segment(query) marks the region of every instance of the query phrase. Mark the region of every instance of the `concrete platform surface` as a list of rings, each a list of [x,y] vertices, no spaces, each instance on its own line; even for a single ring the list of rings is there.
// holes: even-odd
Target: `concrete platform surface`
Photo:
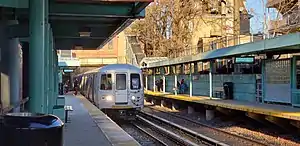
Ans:
[[[70,121],[65,124],[64,135],[64,142],[65,146],[101,146],[122,145],[131,146],[140,145],[136,141],[115,123],[100,110],[91,103],[88,100],[81,96],[65,95],[66,105],[71,105],[74,111],[69,112],[69,117]]]
[[[289,106],[282,105],[266,104],[255,102],[249,102],[233,100],[224,100],[216,98],[209,99],[211,98],[204,96],[196,96],[190,97],[187,95],[176,95],[169,93],[169,94],[150,91],[145,91],[145,95],[172,99],[185,101],[203,104],[220,107],[224,108],[237,110],[254,113],[259,114],[267,115],[276,117],[294,120],[300,121],[300,108]]]

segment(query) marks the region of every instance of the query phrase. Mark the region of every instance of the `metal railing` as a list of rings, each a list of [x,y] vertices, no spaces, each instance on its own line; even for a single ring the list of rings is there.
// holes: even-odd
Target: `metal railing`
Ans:
[[[181,51],[177,53],[171,54],[167,57],[173,58],[179,57],[181,56],[194,55],[201,53],[206,52],[213,50],[224,48],[237,45],[254,42],[257,41],[263,40],[263,35],[255,35],[257,36],[249,35],[241,35],[237,36],[228,36],[217,38],[203,38],[204,43],[200,44],[197,45],[199,46],[194,46],[187,48],[184,49],[184,51]]]
[[[131,64],[135,66],[139,66],[139,62],[138,64],[137,59],[134,53],[130,43],[127,36],[126,38],[125,36],[126,42],[126,62],[127,64]]]

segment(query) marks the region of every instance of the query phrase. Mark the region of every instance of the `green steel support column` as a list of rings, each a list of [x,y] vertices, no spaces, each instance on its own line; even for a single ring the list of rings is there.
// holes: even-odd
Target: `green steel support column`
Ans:
[[[45,2],[46,7],[45,8],[45,36],[44,38],[45,42],[44,47],[45,45],[45,54],[44,52],[45,58],[45,65],[44,67],[45,75],[44,86],[45,84],[44,90],[45,88],[44,94],[45,92],[44,101],[44,107],[45,113],[49,113],[49,97],[50,93],[49,88],[49,75],[50,77],[49,70],[49,47],[50,41],[49,37],[50,33],[49,32],[50,26],[48,17],[49,15],[49,1],[47,0]]]
[[[265,78],[266,80],[265,73],[265,60],[262,60],[262,65],[261,69],[262,75],[261,83],[262,89],[262,103],[265,103],[264,99],[265,101]]]
[[[211,60],[209,63],[210,66],[209,71],[209,85],[210,89],[209,96],[211,99],[213,96],[213,74],[214,68],[213,70],[214,64],[213,60],[212,62]]]
[[[148,90],[148,73],[146,73],[145,78],[145,85],[144,85],[146,90]]]
[[[53,61],[54,60],[53,57],[53,48],[50,48],[49,53],[49,75],[50,73],[49,82],[49,88],[50,92],[49,95],[51,99],[51,100],[53,103],[54,105],[55,101],[54,103],[55,97],[53,96],[54,94],[53,84],[54,80],[53,82],[54,78],[54,75],[53,70],[54,66]],[[53,106],[50,108],[53,109]],[[50,36],[51,38],[53,37],[51,36]]]
[[[297,97],[296,95],[298,94],[297,89],[297,80],[296,76],[298,75],[296,75],[297,69],[296,71],[297,67],[297,56],[293,56],[291,60],[291,90],[292,88],[291,97],[292,97],[291,100],[292,105],[295,106],[295,105],[297,106],[299,102]]]
[[[166,77],[165,76],[166,72],[164,67],[161,67],[160,69],[160,73],[163,77],[163,90],[162,88],[164,94],[166,91]]]
[[[55,84],[55,78],[56,74],[55,69],[56,65],[55,67],[55,57],[54,48],[51,48],[51,55],[50,59],[51,58],[50,62],[51,68],[50,67],[51,73],[50,81],[51,95],[52,100],[53,104],[54,107],[54,103],[56,106],[56,102],[57,96],[55,94],[55,87],[54,82]]]
[[[174,78],[175,91],[175,95],[177,95],[177,93],[179,90],[178,91],[179,87],[177,85],[178,79],[178,75],[175,69]]]
[[[56,91],[55,94],[56,99],[57,98],[59,94],[58,91],[59,93],[59,88],[58,84],[59,86],[59,82],[61,79],[59,78],[63,76],[58,76],[59,69],[58,62],[58,58],[55,47],[54,49],[54,57],[55,55],[54,64],[55,62],[54,74],[56,78],[54,81],[54,86]]]
[[[192,91],[193,87],[193,75],[192,70],[193,72],[192,64],[194,63],[190,63],[190,68],[189,75],[190,83],[189,87],[190,85],[189,90],[190,88],[189,92],[189,96],[192,97],[193,95],[193,89]]]
[[[19,44],[19,39],[17,38],[10,38],[8,42],[7,42],[9,45],[8,49],[8,53],[4,53],[7,55],[8,59],[8,60],[3,59],[8,65],[9,88],[8,87],[10,94],[10,104],[13,105],[18,105],[20,102],[20,59],[20,51],[18,46]],[[18,21],[16,20],[8,20],[8,25],[11,25],[18,24]],[[18,106],[14,107],[13,112],[20,112],[20,108],[21,107]]]
[[[29,25],[30,37],[30,41],[29,56],[30,54],[29,63],[29,98],[30,96],[29,104],[29,108],[30,112],[39,113],[45,113],[44,108],[44,94],[44,84],[45,74],[44,70],[45,60],[44,56],[45,50],[45,39],[44,41],[45,33],[45,17],[46,19],[45,11],[47,6],[46,0],[30,0],[29,3]]]
[[[154,68],[153,79],[153,91],[156,92],[156,84],[155,86],[156,80],[156,76],[155,78],[156,74],[156,70]]]
[[[53,64],[52,66],[53,58],[53,37],[52,30],[49,26],[49,52],[48,50],[49,54],[49,80],[48,84],[49,88],[49,105],[48,109],[51,114],[53,113],[53,107],[55,103],[54,101],[55,97],[54,95],[53,97],[54,93],[53,84],[54,80],[53,71]]]
[[[44,88],[44,98],[45,96],[44,104],[45,106],[44,107],[45,113],[49,113],[49,97],[50,93],[49,88],[50,87],[49,84],[49,76],[50,78],[49,73],[49,49],[50,51],[49,45],[50,41],[49,40],[49,25],[47,22],[45,25],[46,29],[45,27],[45,39],[44,37],[45,43],[45,52],[44,54],[45,58],[45,62],[44,62],[45,64],[44,69],[45,73],[44,76],[45,74],[44,86],[45,90]]]
[[[57,64],[54,69],[54,78],[55,76],[54,81],[54,87],[55,93],[54,91],[55,98],[58,97],[59,93],[59,89],[58,82],[59,78],[58,80],[58,69]]]

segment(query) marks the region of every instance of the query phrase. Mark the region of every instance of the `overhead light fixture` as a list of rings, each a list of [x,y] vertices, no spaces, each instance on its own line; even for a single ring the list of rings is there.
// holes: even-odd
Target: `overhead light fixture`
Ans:
[[[82,37],[90,37],[91,35],[90,36],[91,32],[79,32],[81,38]]]

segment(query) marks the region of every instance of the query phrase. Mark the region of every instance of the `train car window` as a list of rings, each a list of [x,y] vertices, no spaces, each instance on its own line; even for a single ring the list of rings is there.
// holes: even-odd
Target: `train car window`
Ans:
[[[136,90],[141,88],[140,77],[140,75],[138,74],[131,74],[130,77],[131,84],[130,85],[132,90]]]
[[[112,90],[112,78],[111,74],[102,74],[101,77],[101,81],[100,84],[101,82],[100,90]]]
[[[116,74],[116,89],[119,90],[126,90],[126,74]]]

